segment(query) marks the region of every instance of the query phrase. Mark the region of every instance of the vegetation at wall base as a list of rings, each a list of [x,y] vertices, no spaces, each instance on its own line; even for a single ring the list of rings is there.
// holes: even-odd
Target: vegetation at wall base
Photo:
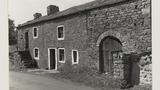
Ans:
[[[59,69],[60,73],[53,73],[43,74],[43,75],[55,78],[58,78],[68,80],[72,82],[86,85],[92,87],[96,90],[123,90],[121,87],[122,87],[120,80],[118,79],[112,78],[114,77],[106,74],[102,74],[97,71],[97,70],[87,66],[73,65],[71,65],[71,62],[66,62],[64,66],[61,67],[61,69]],[[14,66],[13,57],[13,51],[15,51],[15,48],[11,47],[10,46],[10,50],[11,52],[9,54],[10,58],[9,62],[10,66],[10,68],[8,69],[16,71],[21,71],[25,72],[28,70],[26,69],[18,69],[18,68]],[[131,88],[124,88],[124,90],[147,90],[152,90],[152,85],[148,84],[149,85],[141,85],[135,86]]]
[[[95,88],[95,90],[106,90],[107,87],[107,90],[119,90],[123,89],[128,90],[152,90],[152,85],[140,85],[132,87],[133,86],[124,87],[122,84],[122,83],[120,79],[117,79],[112,76],[106,74],[102,74],[98,72],[97,71],[85,66],[81,67],[83,66],[76,67],[78,66],[70,65],[69,61],[68,63],[67,61],[66,64],[60,69],[60,73],[55,73],[53,77],[57,77],[62,78],[69,80],[73,82],[81,83],[82,84]]]

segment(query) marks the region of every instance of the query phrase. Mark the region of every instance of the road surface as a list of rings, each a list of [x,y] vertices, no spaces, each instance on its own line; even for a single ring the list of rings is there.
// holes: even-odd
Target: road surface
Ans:
[[[48,77],[37,75],[26,73],[11,71],[10,72],[10,90],[95,90],[90,87],[84,86],[85,85],[80,85],[70,82],[64,81],[66,80],[61,80],[49,77]]]

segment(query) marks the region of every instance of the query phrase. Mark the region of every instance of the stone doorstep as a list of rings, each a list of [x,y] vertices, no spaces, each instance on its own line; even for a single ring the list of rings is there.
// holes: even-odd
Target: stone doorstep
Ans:
[[[58,73],[60,72],[55,70],[51,70],[39,69],[29,69],[28,72],[39,73],[37,72],[46,73]]]
[[[117,65],[122,64],[123,61],[119,60],[120,61],[114,61],[114,64],[119,64]]]

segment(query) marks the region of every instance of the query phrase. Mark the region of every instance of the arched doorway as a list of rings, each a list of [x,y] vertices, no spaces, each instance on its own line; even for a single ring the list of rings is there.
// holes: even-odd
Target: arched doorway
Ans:
[[[114,74],[114,58],[115,58],[119,57],[119,53],[122,52],[122,45],[119,39],[115,37],[111,36],[108,36],[103,39],[102,40],[100,43],[99,48],[100,55],[99,56],[100,64],[99,62],[100,66],[99,64],[100,72],[103,73],[108,73],[112,75]]]

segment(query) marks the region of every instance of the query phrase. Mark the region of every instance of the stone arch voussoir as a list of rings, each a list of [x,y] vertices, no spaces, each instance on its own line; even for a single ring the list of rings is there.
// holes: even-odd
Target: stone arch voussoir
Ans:
[[[108,36],[113,36],[117,38],[121,41],[122,41],[120,37],[121,37],[120,33],[117,31],[107,31],[103,33],[99,36],[99,37],[97,41],[96,46],[99,46],[101,41],[103,41],[101,40]]]

